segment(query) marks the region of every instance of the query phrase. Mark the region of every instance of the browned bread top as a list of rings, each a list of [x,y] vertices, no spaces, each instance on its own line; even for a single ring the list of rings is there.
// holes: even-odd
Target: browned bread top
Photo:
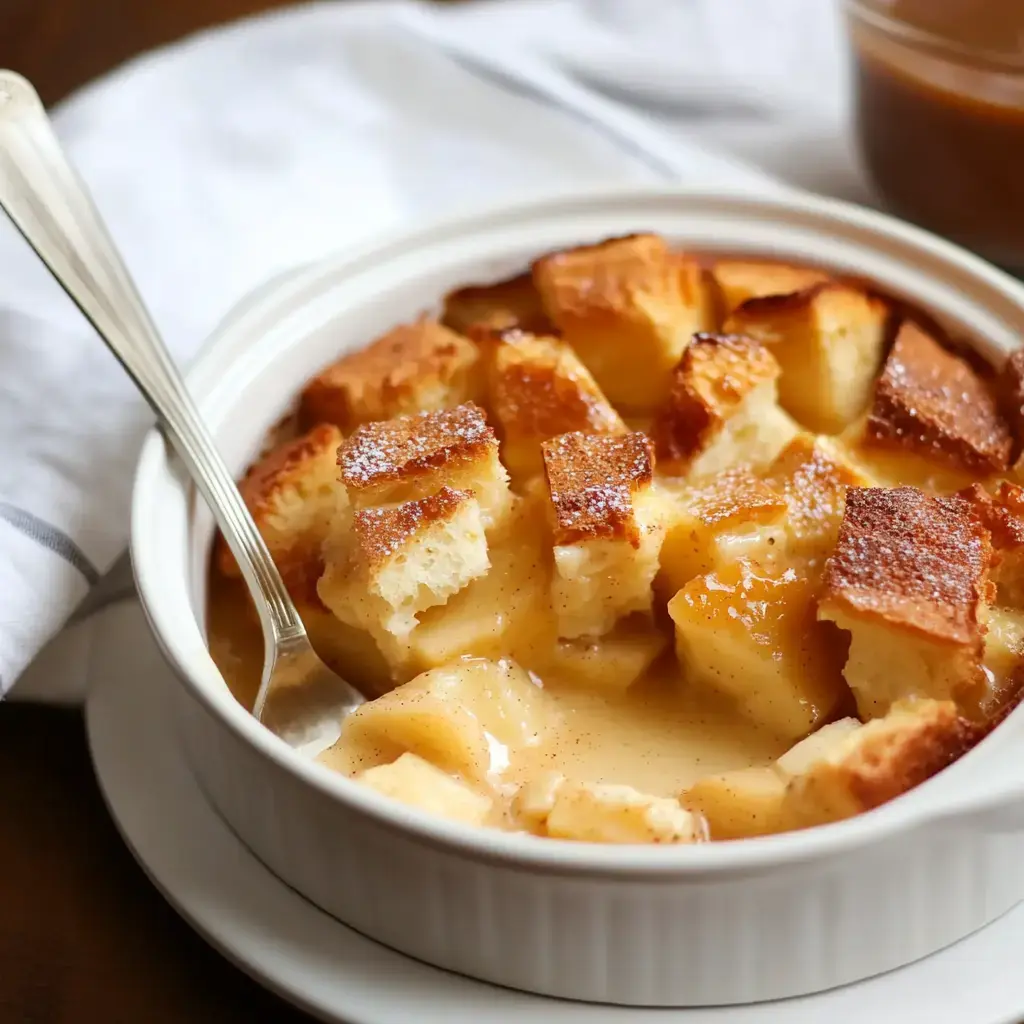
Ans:
[[[876,386],[874,400],[866,425],[865,438],[870,442],[897,446],[978,472],[1003,471],[1008,465],[1012,443],[1008,425],[999,412],[995,398],[969,364],[963,359],[942,347],[937,341],[914,323],[906,322],[901,327]]]
[[[591,435],[575,432],[557,437],[543,443],[542,450],[555,521],[555,544],[566,545],[589,539],[623,537],[635,547],[639,547],[640,531],[634,508],[634,497],[639,489],[649,487],[653,477],[654,461],[653,445],[641,431],[622,435]]]
[[[989,573],[992,557],[990,535],[964,499],[932,497],[913,487],[849,489],[846,506],[836,549],[826,563],[823,599],[860,616],[877,619],[938,641],[967,646],[980,645],[983,629],[978,616],[979,604],[992,600]]]

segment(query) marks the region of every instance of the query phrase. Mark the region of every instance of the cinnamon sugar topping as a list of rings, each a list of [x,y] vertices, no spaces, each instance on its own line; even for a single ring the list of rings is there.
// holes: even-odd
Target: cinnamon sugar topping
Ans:
[[[493,431],[487,424],[482,410],[472,402],[453,409],[422,413],[364,425],[356,430],[341,447],[338,459],[343,482],[349,489],[358,489],[382,483],[397,481],[442,467],[471,462],[497,446]]]
[[[586,434],[573,432],[542,443],[543,458],[555,514],[555,544],[563,545],[600,537],[626,537],[634,548],[639,546],[639,530],[633,506],[633,497],[638,489],[650,484],[653,477],[654,459],[653,445],[644,433],[635,432],[620,436]]]
[[[828,598],[846,605],[851,612],[885,621],[957,645],[979,645],[983,633],[978,618],[978,604],[989,599],[988,573],[992,558],[991,536],[962,497],[931,497],[913,487],[891,488],[851,488],[847,495],[845,513],[835,551],[825,566],[825,591]]]

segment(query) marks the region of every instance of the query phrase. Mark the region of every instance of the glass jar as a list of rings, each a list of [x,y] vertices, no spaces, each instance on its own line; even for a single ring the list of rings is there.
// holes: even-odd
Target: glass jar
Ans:
[[[880,199],[894,213],[960,243],[995,262],[1020,271],[1024,270],[1024,0],[845,0],[854,60],[856,127],[863,160]]]

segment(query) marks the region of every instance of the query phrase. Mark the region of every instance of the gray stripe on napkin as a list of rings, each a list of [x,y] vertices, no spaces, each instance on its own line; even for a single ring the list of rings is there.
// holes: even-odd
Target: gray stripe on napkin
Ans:
[[[100,580],[100,573],[74,541],[58,528],[24,510],[5,502],[0,502],[0,518],[26,536],[65,560],[82,574],[91,587]]]

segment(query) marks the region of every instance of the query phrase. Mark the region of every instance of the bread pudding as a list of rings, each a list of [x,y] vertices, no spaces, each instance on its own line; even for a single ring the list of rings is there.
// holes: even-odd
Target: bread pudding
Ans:
[[[319,760],[385,797],[463,823],[579,842],[688,844],[734,840],[817,826],[869,811],[917,786],[971,749],[1015,706],[1024,690],[1024,355],[990,369],[968,360],[929,318],[864,282],[789,262],[686,252],[648,232],[542,255],[513,279],[458,288],[443,298],[440,315],[422,314],[341,357],[305,385],[287,422],[239,485],[319,653],[370,699],[344,721],[340,738]],[[218,540],[210,565],[210,650],[238,701],[251,703],[263,660],[259,626],[230,553]]]

